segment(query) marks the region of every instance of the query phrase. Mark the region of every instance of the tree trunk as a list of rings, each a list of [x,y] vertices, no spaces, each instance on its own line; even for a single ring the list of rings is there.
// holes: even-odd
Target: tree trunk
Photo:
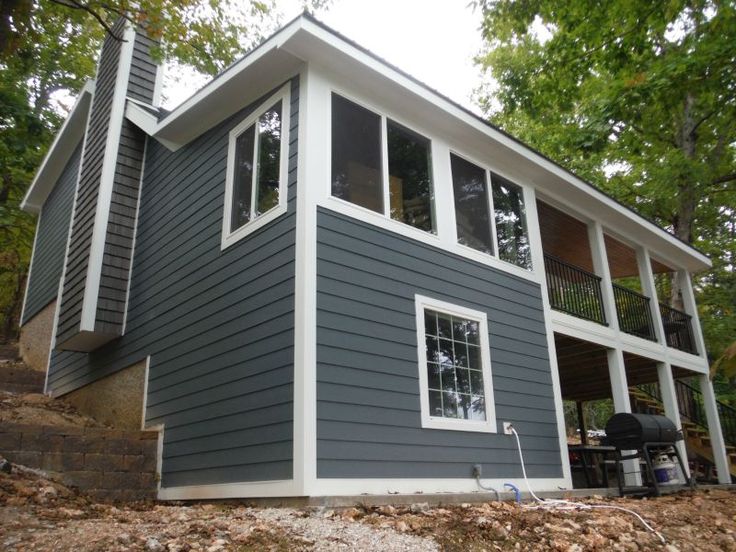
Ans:
[[[693,240],[693,232],[697,200],[693,178],[687,170],[680,178],[678,185],[677,208],[673,221],[673,229],[675,236],[686,243],[691,244]],[[679,132],[676,137],[677,144],[686,159],[690,161],[695,160],[697,137],[695,116],[694,112],[695,98],[689,91],[685,97],[682,122]],[[683,304],[680,281],[673,273],[672,280],[670,303],[673,308],[683,310]]]

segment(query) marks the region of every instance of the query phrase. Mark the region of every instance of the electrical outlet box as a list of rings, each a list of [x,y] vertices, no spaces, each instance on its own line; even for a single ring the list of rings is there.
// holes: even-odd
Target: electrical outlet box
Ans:
[[[503,422],[503,430],[504,434],[509,435],[513,434],[512,433],[512,427],[513,427],[511,422]]]
[[[472,473],[474,478],[480,478],[482,474],[482,466],[479,464],[474,464],[472,468]]]

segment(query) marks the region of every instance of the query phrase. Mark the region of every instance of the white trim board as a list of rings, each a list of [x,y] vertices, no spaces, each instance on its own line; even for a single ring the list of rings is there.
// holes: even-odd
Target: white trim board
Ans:
[[[229,132],[223,217],[221,239],[221,250],[228,248],[255,231],[281,216],[287,212],[289,145],[290,139],[291,81],[289,81],[263,102]],[[282,105],[281,122],[279,173],[279,195],[278,204],[261,215],[255,215],[258,188],[259,150],[260,141],[258,127],[260,117],[279,101]],[[235,183],[235,161],[237,157],[237,138],[250,128],[254,126],[254,149],[251,181],[250,218],[248,222],[231,231],[233,198]]]
[[[421,414],[421,427],[444,430],[494,433],[498,432],[496,417],[490,350],[488,321],[486,312],[471,309],[418,294],[415,297],[415,307],[417,342],[418,372]],[[432,416],[430,411],[427,369],[425,313],[427,309],[440,313],[477,322],[479,327],[479,343],[485,402],[485,420],[471,420],[455,418]]]
[[[84,138],[95,85],[95,80],[88,80],[79,93],[70,113],[60,129],[36,173],[34,178],[20,205],[22,210],[33,213],[39,213],[43,204],[53,188],[80,140]]]
[[[203,499],[297,497],[307,496],[312,497],[364,495],[422,494],[488,493],[479,488],[474,478],[462,478],[413,479],[399,478],[357,478],[335,479],[317,478],[314,482],[314,492],[306,494],[300,493],[300,487],[290,480],[243,482],[175,487],[161,487],[158,494],[159,500],[199,500]],[[568,481],[563,478],[528,478],[529,485],[534,492],[571,490]],[[493,487],[500,491],[504,490],[504,484],[510,483],[523,491],[529,491],[526,482],[520,478],[496,478],[492,479],[481,479],[482,485]]]
[[[108,129],[99,187],[85,283],[80,326],[80,331],[95,332],[96,315],[108,222],[118,153],[126,102],[126,92],[133,56],[136,30],[132,25],[126,25],[124,39],[120,47],[119,62],[108,125]]]
[[[325,168],[319,161],[324,157],[320,149],[325,148],[325,144],[316,139],[320,134],[320,126],[325,124],[320,112],[321,106],[315,93],[316,82],[311,67],[303,66],[299,74],[299,120],[298,131],[295,266],[295,299],[293,429],[293,475],[296,495],[307,495],[314,491],[317,472],[316,432],[317,428],[316,399],[316,319],[317,308],[316,303],[317,253],[316,249],[317,215],[316,183]]]

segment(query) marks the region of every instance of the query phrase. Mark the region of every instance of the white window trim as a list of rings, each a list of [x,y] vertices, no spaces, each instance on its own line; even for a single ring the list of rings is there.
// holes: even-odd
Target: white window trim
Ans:
[[[328,99],[329,112],[328,131],[328,166],[330,169],[328,198],[334,200],[346,210],[353,208],[360,212],[376,215],[383,221],[399,229],[404,230],[411,234],[417,234],[437,239],[439,233],[436,212],[436,176],[437,172],[434,160],[436,156],[434,141],[426,131],[422,130],[394,115],[356,98],[352,95],[332,86]],[[380,121],[382,194],[383,208],[382,212],[377,212],[354,203],[332,196],[331,180],[332,152],[332,95],[337,95],[379,117]],[[427,140],[430,165],[430,215],[434,231],[428,232],[391,217],[390,204],[390,186],[388,136],[388,126],[390,121],[410,131]]]
[[[289,137],[290,119],[290,83],[286,83],[282,88],[258,106],[250,115],[231,130],[229,134],[226,181],[224,199],[224,207],[221,246],[221,251],[236,243],[245,237],[284,214],[287,210]],[[279,175],[279,201],[277,205],[265,213],[253,219],[235,230],[230,231],[232,219],[232,206],[234,183],[234,173],[236,153],[236,141],[239,136],[252,125],[257,124],[258,118],[280,100],[282,101],[280,158]],[[256,140],[254,163],[254,169],[257,169],[257,158],[258,140]],[[253,196],[256,187],[252,185],[251,194],[251,204],[253,204]],[[254,179],[258,171],[254,170]]]
[[[539,282],[544,274],[535,265],[528,269],[500,259],[497,255],[490,255],[458,243],[454,210],[454,193],[449,158],[450,152],[482,168],[488,173],[489,191],[489,203],[492,195],[489,172],[495,172],[525,190],[529,187],[504,171],[490,168],[488,164],[461,152],[421,126],[407,121],[389,109],[375,105],[364,99],[357,93],[329,83],[324,88],[326,107],[326,146],[324,152],[325,172],[318,205],[404,237],[424,243],[530,281]],[[385,121],[389,119],[413,131],[429,140],[432,174],[432,211],[435,233],[427,232],[393,219],[389,215],[371,210],[345,200],[332,196],[331,177],[332,111],[331,104],[332,94],[336,94],[380,116],[382,120],[382,138],[385,131]],[[439,198],[445,198],[451,207],[446,214],[436,203]],[[495,248],[495,215],[491,209],[491,221]],[[383,171],[387,173],[388,167],[383,152],[387,146],[382,144]],[[448,178],[446,185],[438,185],[438,180]],[[527,213],[527,232],[531,231]],[[384,202],[388,194],[384,191]],[[390,206],[384,205],[385,212]],[[447,157],[445,164],[442,155]]]
[[[485,312],[478,311],[421,295],[415,295],[415,304],[417,335],[417,348],[421,413],[421,422],[423,428],[494,433],[498,432],[493,391],[487,316]],[[427,364],[425,338],[424,309],[429,309],[479,322],[481,355],[484,390],[486,402],[486,421],[457,419],[429,416],[428,383],[426,369]]]

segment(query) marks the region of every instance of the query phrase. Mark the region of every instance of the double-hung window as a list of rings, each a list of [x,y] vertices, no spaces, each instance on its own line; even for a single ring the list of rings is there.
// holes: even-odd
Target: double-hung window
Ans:
[[[419,295],[415,299],[416,309],[421,413],[422,417],[422,427],[468,431],[497,432],[492,384],[487,319],[485,313]]]
[[[531,259],[522,188],[506,179],[456,155],[451,153],[451,167],[458,243],[490,255],[497,251],[500,259],[527,269],[531,268]]]
[[[230,132],[226,181],[225,208],[223,220],[222,247],[227,247],[253,231],[286,212],[289,111],[289,87],[288,83]]]
[[[430,140],[396,122],[333,93],[332,98],[332,109],[331,190],[332,196],[429,233],[437,233],[433,203],[433,190]]]

